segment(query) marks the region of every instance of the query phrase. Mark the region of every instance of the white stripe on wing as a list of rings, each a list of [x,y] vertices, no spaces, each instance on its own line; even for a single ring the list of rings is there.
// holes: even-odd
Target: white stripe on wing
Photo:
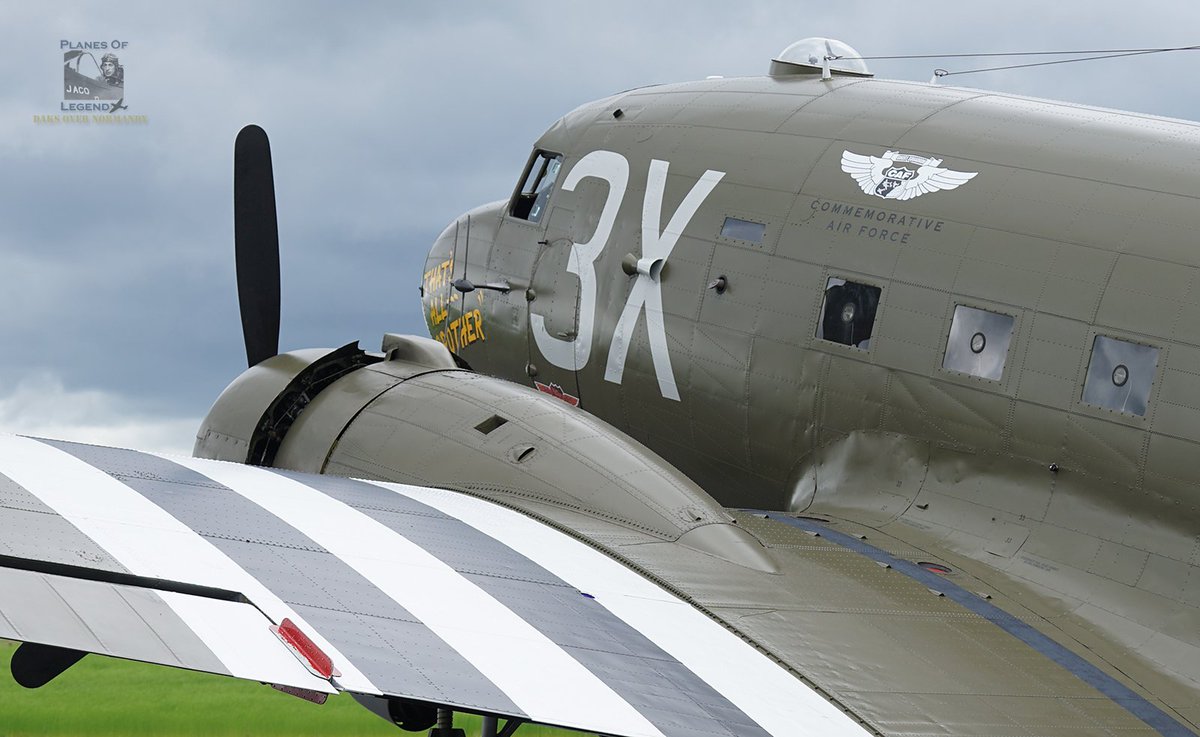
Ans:
[[[534,721],[634,737],[662,737],[661,733],[638,711],[550,639],[454,569],[403,536],[357,510],[299,481],[262,469],[238,465],[175,459],[255,502],[344,561],[423,622],[426,626],[478,669]]]
[[[97,543],[135,575],[214,587],[242,593],[276,623],[288,616],[299,624],[304,620],[264,586],[196,532],[120,481],[66,452],[30,438],[0,435],[0,470]],[[312,676],[270,632],[265,618],[245,605],[164,593],[162,597],[235,676],[329,692],[333,691],[329,683]],[[346,680],[369,692],[379,693],[360,673]],[[346,661],[331,647],[327,650],[336,660]],[[306,632],[315,637],[313,629],[301,623]]]
[[[376,484],[402,494],[460,520],[513,549],[595,599],[609,611],[639,631],[714,688],[769,733],[778,737],[797,735],[858,736],[870,734],[863,727],[779,665],[705,614],[608,556],[532,518],[489,502],[450,491],[379,482]]]

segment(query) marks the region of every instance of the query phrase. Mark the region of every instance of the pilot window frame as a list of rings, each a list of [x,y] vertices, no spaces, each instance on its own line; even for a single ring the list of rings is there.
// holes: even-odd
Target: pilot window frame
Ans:
[[[512,219],[537,225],[541,223],[559,176],[562,172],[563,154],[546,149],[534,148],[515,187],[505,212],[506,216]],[[547,174],[553,164],[553,168],[546,182]]]
[[[1154,407],[1157,390],[1160,384],[1159,375],[1163,368],[1166,358],[1164,346],[1149,344],[1135,336],[1123,336],[1108,330],[1092,330],[1083,353],[1084,359],[1076,396],[1077,406],[1097,416],[1139,423],[1148,422]],[[1117,371],[1120,367],[1125,369],[1119,384]],[[1131,408],[1128,402],[1132,399],[1136,400]]]
[[[939,371],[943,374],[968,381],[985,383],[997,386],[1005,386],[1015,370],[1012,364],[1019,326],[1019,315],[1004,309],[956,298],[952,299]],[[993,358],[1000,357],[998,376],[993,376],[988,372],[970,370],[973,354]],[[1007,335],[996,332],[1007,319]],[[959,335],[954,331],[959,325]]]
[[[824,287],[821,293],[820,305],[815,329],[812,334],[816,340],[829,345],[839,345],[855,353],[868,354],[871,349],[871,341],[875,336],[874,331],[878,324],[882,298],[883,286],[854,275],[843,275],[830,272],[825,274]],[[853,291],[869,302],[872,296],[874,304],[864,303],[862,299],[855,299],[856,311],[858,315],[868,315],[869,323],[866,327],[866,337],[853,342],[854,334],[850,334],[851,343],[841,339],[825,337],[826,319],[826,311],[831,291],[836,288],[844,288],[847,284],[858,288]],[[838,300],[843,292],[838,292]]]

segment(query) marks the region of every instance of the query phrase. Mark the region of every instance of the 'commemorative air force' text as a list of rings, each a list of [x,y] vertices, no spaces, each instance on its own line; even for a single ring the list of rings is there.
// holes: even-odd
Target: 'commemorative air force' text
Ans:
[[[930,218],[893,212],[881,209],[817,199],[812,201],[811,208],[814,213],[826,213],[847,218],[842,220],[830,220],[825,229],[840,233],[853,233],[858,236],[889,241],[901,244],[907,244],[913,231],[923,231],[942,232],[945,221]],[[856,231],[851,220],[860,221]]]

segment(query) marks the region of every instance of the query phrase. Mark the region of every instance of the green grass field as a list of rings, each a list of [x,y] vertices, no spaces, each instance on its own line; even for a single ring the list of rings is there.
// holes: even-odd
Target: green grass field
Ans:
[[[332,697],[320,707],[278,692],[266,686],[235,679],[90,655],[42,689],[28,690],[14,683],[8,665],[16,644],[0,640],[0,737],[95,737],[154,736],[273,737],[407,735],[361,707],[347,695]],[[523,725],[517,737],[575,737],[578,733]],[[468,734],[478,734],[479,719],[457,714],[454,726],[466,729]]]

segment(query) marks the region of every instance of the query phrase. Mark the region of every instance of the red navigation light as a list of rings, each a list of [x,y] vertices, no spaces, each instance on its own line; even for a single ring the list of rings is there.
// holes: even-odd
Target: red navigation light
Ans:
[[[271,630],[286,645],[293,651],[310,672],[323,679],[327,680],[341,674],[334,668],[331,658],[326,654],[304,633],[289,619],[289,618],[285,618],[279,626],[271,625]]]

